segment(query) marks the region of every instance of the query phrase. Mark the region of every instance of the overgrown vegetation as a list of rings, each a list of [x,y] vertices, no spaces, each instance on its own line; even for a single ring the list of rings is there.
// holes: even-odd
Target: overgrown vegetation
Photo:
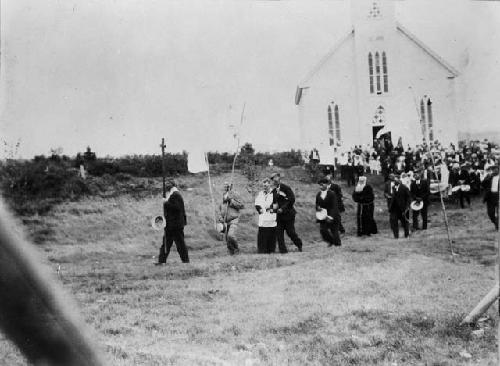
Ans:
[[[0,163],[0,188],[12,209],[20,215],[46,214],[55,204],[69,200],[77,200],[86,195],[115,196],[122,193],[137,195],[146,190],[154,190],[149,182],[131,182],[131,177],[146,178],[157,178],[162,176],[162,168],[167,176],[180,176],[188,173],[188,154],[184,152],[179,154],[166,153],[164,159],[159,155],[133,155],[116,158],[100,158],[88,147],[84,153],[79,153],[73,158],[62,154],[62,149],[52,149],[49,156],[39,155],[30,160],[21,160],[9,159]],[[288,152],[268,153],[256,153],[251,144],[247,143],[241,149],[240,155],[236,162],[236,168],[244,173],[248,178],[250,188],[257,184],[260,169],[272,160],[276,166],[284,168],[303,163],[300,152],[292,150]],[[215,174],[230,171],[235,154],[214,152],[208,154],[212,170]],[[80,166],[84,167],[86,178],[81,177]]]

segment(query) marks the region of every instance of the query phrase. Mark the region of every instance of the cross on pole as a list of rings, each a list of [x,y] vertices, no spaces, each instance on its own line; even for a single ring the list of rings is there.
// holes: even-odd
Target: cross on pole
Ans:
[[[161,145],[160,145],[162,152],[162,178],[163,198],[167,197],[166,196],[166,188],[165,169],[165,157],[164,159],[165,153],[165,147],[166,147],[164,138],[162,138]]]

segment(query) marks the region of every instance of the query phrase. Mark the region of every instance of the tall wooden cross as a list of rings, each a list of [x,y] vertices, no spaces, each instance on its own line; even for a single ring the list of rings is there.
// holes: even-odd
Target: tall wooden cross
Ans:
[[[162,174],[163,194],[163,198],[166,198],[166,187],[165,168],[165,147],[166,147],[164,138],[162,138],[161,145],[160,145],[162,152]]]

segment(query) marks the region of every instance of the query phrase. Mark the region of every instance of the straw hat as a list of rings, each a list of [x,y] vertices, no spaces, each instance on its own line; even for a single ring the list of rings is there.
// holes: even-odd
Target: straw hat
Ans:
[[[423,207],[423,203],[422,201],[418,202],[416,201],[412,201],[410,205],[411,209],[414,211],[418,211],[422,209]]]
[[[225,231],[225,227],[223,223],[219,222],[216,225],[216,229],[219,233],[223,233]]]
[[[325,209],[321,209],[320,211],[316,211],[316,219],[320,221],[322,221],[326,219],[327,217],[327,210]]]
[[[166,220],[164,216],[160,215],[153,217],[151,221],[151,225],[153,229],[159,231],[163,230],[166,226]]]

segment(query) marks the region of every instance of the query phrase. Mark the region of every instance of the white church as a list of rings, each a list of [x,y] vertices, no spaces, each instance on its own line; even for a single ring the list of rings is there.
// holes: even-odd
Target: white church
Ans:
[[[427,46],[395,19],[395,5],[393,0],[351,0],[352,30],[343,36],[333,48],[297,87],[295,98],[298,111],[302,147],[306,149],[316,148],[324,152],[325,148],[337,151],[348,151],[355,145],[372,145],[375,137],[389,136],[395,145],[401,136],[404,146],[421,144],[423,140],[430,141],[439,140],[442,144],[457,143],[460,122],[457,110],[458,82],[459,72]]]

